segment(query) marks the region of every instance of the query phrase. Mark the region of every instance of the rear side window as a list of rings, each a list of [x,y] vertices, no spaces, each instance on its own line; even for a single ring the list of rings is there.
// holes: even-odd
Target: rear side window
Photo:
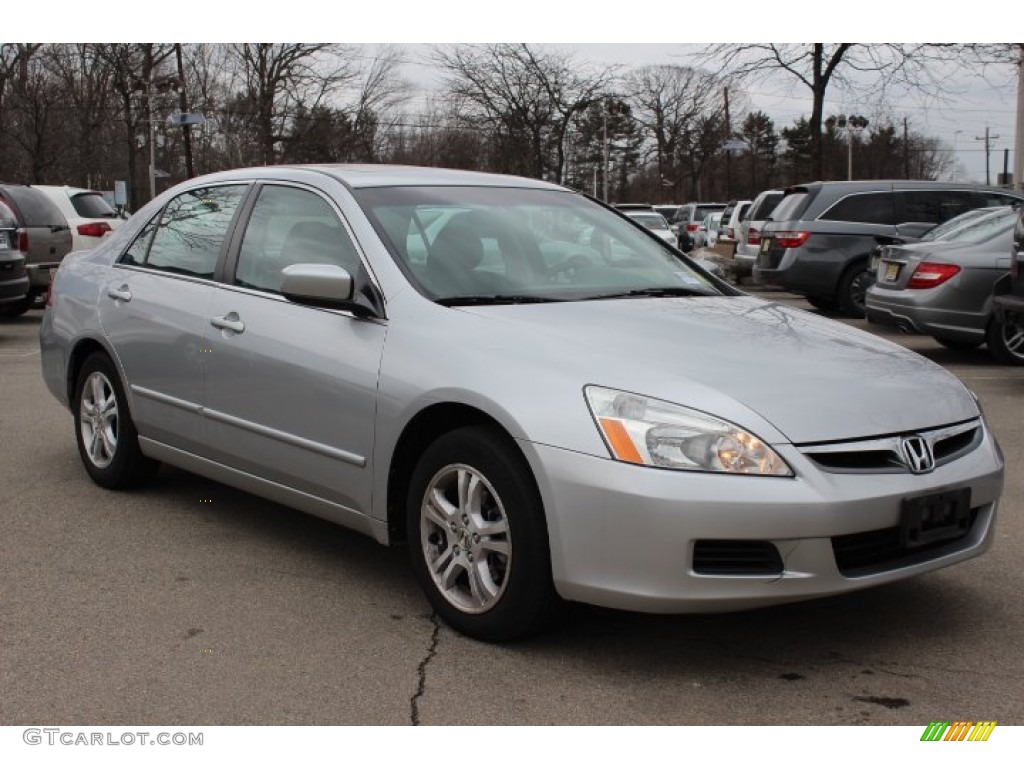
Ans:
[[[769,215],[775,221],[788,221],[798,219],[808,204],[811,196],[805,191],[800,191],[796,191],[784,196],[779,202],[777,206],[770,214],[763,217],[760,217],[756,220],[762,220],[767,219]]]
[[[90,192],[86,193],[81,193],[71,196],[71,202],[77,214],[84,218],[117,218],[117,213],[104,199],[100,193]]]
[[[825,220],[879,224],[895,224],[896,220],[893,194],[885,191],[875,193],[851,194],[836,203],[818,218]],[[775,220],[783,220],[780,215],[776,215]],[[779,208],[785,206],[785,201]]]
[[[777,192],[764,195],[759,201],[755,203],[743,218],[745,220],[763,221],[773,214],[774,211],[784,196],[782,192]]]
[[[198,277],[211,278],[233,217],[246,190],[246,185],[230,185],[194,189],[181,194],[171,200],[164,209],[148,252],[145,264],[149,268]]]
[[[21,215],[21,225],[28,227],[68,227],[67,222],[57,206],[48,199],[42,193],[28,187],[20,187],[12,186],[5,189],[6,194],[11,198]]]
[[[0,228],[16,228],[17,224],[16,217],[11,209],[0,200]]]
[[[912,190],[895,192],[896,198],[898,220],[902,222],[919,222],[942,223],[977,206],[975,197],[968,190]]]

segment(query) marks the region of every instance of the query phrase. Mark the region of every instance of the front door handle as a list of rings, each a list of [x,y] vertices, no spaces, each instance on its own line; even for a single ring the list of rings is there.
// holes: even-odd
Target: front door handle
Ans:
[[[212,317],[210,321],[214,327],[223,330],[231,331],[237,334],[243,333],[245,329],[245,324],[240,319],[236,312],[232,312],[225,316]]]
[[[117,301],[122,301],[127,302],[131,300],[132,295],[127,284],[123,284],[118,288],[108,287],[107,292],[108,297]]]

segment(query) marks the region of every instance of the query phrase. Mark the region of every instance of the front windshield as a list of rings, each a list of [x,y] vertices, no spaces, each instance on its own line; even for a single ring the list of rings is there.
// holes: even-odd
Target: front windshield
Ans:
[[[459,299],[506,301],[573,301],[633,295],[718,295],[726,292],[710,277],[675,254],[670,248],[614,213],[578,194],[558,190],[485,187],[396,187],[355,189],[354,195],[401,269],[421,292],[440,303],[458,303]]]

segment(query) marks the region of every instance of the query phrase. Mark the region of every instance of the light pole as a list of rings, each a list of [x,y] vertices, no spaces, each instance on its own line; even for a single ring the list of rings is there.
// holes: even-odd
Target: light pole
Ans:
[[[831,116],[825,121],[826,127],[845,133],[848,146],[848,180],[853,180],[852,163],[852,157],[853,135],[859,136],[864,129],[868,126],[869,120],[865,117],[858,115],[851,115],[848,117],[843,114],[836,116]]]

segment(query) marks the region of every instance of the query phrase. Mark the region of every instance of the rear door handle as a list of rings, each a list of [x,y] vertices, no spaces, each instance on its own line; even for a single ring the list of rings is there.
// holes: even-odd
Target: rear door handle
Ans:
[[[238,334],[243,333],[245,329],[244,323],[234,311],[225,316],[212,317],[210,321],[213,326],[219,329],[231,331]]]
[[[107,293],[108,297],[117,301],[122,301],[127,302],[131,300],[132,295],[127,284],[124,284],[118,288],[111,287],[107,289]]]

